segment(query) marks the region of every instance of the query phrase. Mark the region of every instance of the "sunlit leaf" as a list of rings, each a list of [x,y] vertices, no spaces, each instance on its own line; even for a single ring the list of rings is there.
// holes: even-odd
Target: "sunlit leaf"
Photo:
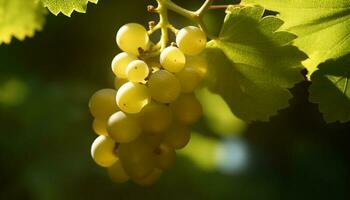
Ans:
[[[307,57],[295,47],[289,45],[295,36],[287,32],[276,31],[284,22],[273,16],[262,17],[265,10],[259,6],[240,8],[231,6],[227,10],[227,14],[219,38],[209,41],[206,53],[209,64],[208,80],[210,89],[222,96],[236,116],[246,121],[260,120],[267,121],[271,115],[277,114],[277,111],[289,105],[289,100],[292,96],[288,89],[293,87],[297,83],[303,80],[300,72],[302,67],[301,61]]]
[[[35,0],[0,0],[0,44],[5,43],[7,44],[11,42],[12,38],[14,37],[20,40],[24,40],[27,37],[32,37],[36,31],[41,31],[44,21],[45,9]]]
[[[281,29],[287,30],[297,35],[298,38],[294,44],[307,53],[310,58],[307,62],[304,63],[310,73],[314,72],[319,64],[327,60],[340,57],[350,52],[350,1],[346,0],[243,0],[242,3],[255,3],[264,6],[265,8],[279,12],[279,17],[286,22]]]
[[[87,8],[87,4],[90,2],[97,4],[98,0],[40,0],[44,6],[48,8],[53,14],[57,15],[60,13],[62,13],[67,16],[71,16],[74,10],[75,11],[82,13],[85,13]]]

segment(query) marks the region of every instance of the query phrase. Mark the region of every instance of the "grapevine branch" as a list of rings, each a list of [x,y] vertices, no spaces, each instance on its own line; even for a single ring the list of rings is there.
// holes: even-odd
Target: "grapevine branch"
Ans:
[[[163,49],[167,46],[168,42],[168,29],[176,34],[177,34],[178,30],[169,23],[168,18],[168,9],[196,23],[207,35],[210,39],[212,36],[208,32],[206,27],[203,21],[203,17],[205,13],[210,7],[215,0],[206,0],[203,4],[199,9],[195,11],[191,11],[181,7],[170,0],[156,0],[158,4],[157,9],[151,6],[147,7],[150,12],[155,12],[159,14],[159,20],[158,24],[154,26],[149,30],[149,35],[160,29],[161,31],[161,37],[160,41],[157,45],[158,48]]]

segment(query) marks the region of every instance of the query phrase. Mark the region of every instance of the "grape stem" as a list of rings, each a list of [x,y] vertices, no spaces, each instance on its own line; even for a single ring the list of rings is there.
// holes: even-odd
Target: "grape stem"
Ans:
[[[179,31],[174,27],[172,26],[168,20],[168,10],[170,10],[184,17],[189,19],[197,24],[206,34],[209,38],[214,38],[208,32],[206,27],[203,21],[203,18],[205,13],[210,7],[214,1],[215,0],[206,0],[203,4],[199,9],[195,11],[191,11],[181,7],[170,0],[156,0],[158,4],[158,6],[155,10],[159,15],[159,23],[149,31],[149,35],[160,29],[161,31],[161,37],[160,42],[156,45],[162,50],[167,47],[168,41],[168,30],[172,31],[175,35]]]

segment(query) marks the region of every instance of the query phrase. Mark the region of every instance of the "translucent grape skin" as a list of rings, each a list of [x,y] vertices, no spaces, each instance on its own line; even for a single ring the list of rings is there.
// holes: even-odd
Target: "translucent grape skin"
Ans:
[[[127,143],[132,141],[138,137],[141,133],[141,129],[139,125],[138,120],[136,116],[128,115],[127,115],[121,111],[114,113],[108,120],[107,127],[108,135],[116,141],[116,142],[121,143]]]
[[[182,28],[178,33],[176,37],[176,42],[179,48],[184,54],[194,56],[192,55],[196,55],[200,53],[205,49],[207,40],[205,33],[199,28],[194,26],[187,26],[189,27]]]
[[[107,172],[112,181],[114,181],[116,183],[122,183],[127,182],[130,178],[128,174],[125,171],[120,160],[118,159],[113,165],[107,168]]]
[[[148,133],[151,134],[160,134],[164,131],[171,125],[172,121],[172,113],[169,107],[160,103],[152,102],[145,106],[141,112],[140,113],[140,122],[143,130]]]
[[[133,114],[138,113],[142,110],[143,107],[149,103],[150,99],[150,95],[146,86],[136,83],[128,82],[124,84],[124,85],[120,87],[117,93],[116,98],[117,104],[121,110],[127,113]]]
[[[93,129],[95,133],[99,135],[103,135],[108,136],[107,129],[107,120],[103,119],[94,119],[93,124]]]
[[[196,122],[201,118],[202,114],[202,107],[200,103],[194,94],[181,94],[178,99],[170,105],[170,107],[173,113],[174,119],[179,122],[183,124],[188,125],[192,124]]]
[[[174,149],[181,149],[185,147],[189,142],[191,137],[189,129],[184,125],[179,124],[175,123],[165,132],[165,136],[163,139],[162,143]]]
[[[118,159],[118,158],[115,153],[115,141],[109,137],[107,136],[101,135],[96,138],[93,143],[91,147],[91,155],[95,162],[99,165],[103,167],[108,167],[114,164]]]
[[[151,75],[151,76],[148,82],[148,85],[150,93],[153,99],[159,102],[164,103],[170,103],[176,100],[180,94],[181,90],[181,85],[178,79],[171,73],[165,70],[160,70]]]
[[[95,118],[102,119],[106,119],[112,114],[118,111],[119,110],[115,100],[117,92],[116,90],[112,89],[103,89],[94,93],[90,99],[89,104],[89,108],[91,113]]]
[[[166,48],[161,52],[160,57],[160,62],[164,69],[168,70],[167,71],[175,73],[181,71],[185,66],[186,62],[186,58],[184,54],[176,47],[171,46]]]
[[[160,177],[162,173],[162,171],[160,169],[154,168],[152,172],[148,175],[146,177],[135,179],[132,180],[137,184],[141,186],[145,186],[145,187],[153,185]]]
[[[132,81],[133,82],[141,82],[145,80],[149,74],[149,68],[147,64],[143,61],[139,60],[135,60],[130,63],[129,64],[127,67],[126,72],[128,80]]]
[[[117,43],[120,49],[128,53],[134,54],[135,55],[139,55],[139,48],[140,48],[146,51],[149,46],[149,41],[150,43],[149,37],[147,31],[142,25],[135,23],[131,23],[124,25],[118,30],[116,38]]]
[[[162,144],[155,150],[156,158],[156,164],[157,168],[162,169],[160,170],[165,170],[169,168],[175,164],[176,160],[176,154],[175,150],[167,146],[167,145]]]
[[[137,60],[137,57],[134,55],[129,53],[123,52],[115,56],[112,62],[112,65],[111,65],[113,73],[119,78],[126,79],[127,77],[126,70],[128,65],[133,61]]]
[[[175,74],[177,78],[178,78],[181,85],[182,92],[185,93],[192,93],[197,87],[201,79],[200,75],[192,68],[185,67],[183,70]]]
[[[204,55],[200,54],[201,55],[193,56],[188,56],[186,60],[186,68],[190,68],[195,70],[201,78],[202,78],[207,75],[208,71],[208,64],[206,59]]]
[[[155,157],[153,153],[153,147],[140,138],[133,141],[129,143],[120,144],[118,148],[118,154],[121,161],[125,170],[130,177],[134,179],[138,179],[143,178],[150,174],[153,170],[155,166]]]

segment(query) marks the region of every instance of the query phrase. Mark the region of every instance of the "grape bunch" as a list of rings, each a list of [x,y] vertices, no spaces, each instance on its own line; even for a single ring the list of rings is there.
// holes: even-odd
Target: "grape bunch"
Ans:
[[[123,52],[116,55],[112,62],[112,70],[116,77],[115,82],[115,89],[103,89],[96,92],[91,98],[89,104],[90,111],[94,118],[93,125],[93,130],[99,135],[92,144],[91,151],[92,158],[99,165],[106,168],[109,175],[114,182],[121,183],[131,180],[139,185],[146,186],[153,184],[160,176],[162,172],[172,166],[176,159],[176,150],[184,148],[190,140],[190,131],[188,126],[198,121],[202,114],[202,107],[193,93],[206,72],[206,60],[199,54],[204,50],[207,40],[206,36],[201,29],[193,26],[186,27],[178,31],[176,38],[176,43],[158,50],[158,54],[148,53],[156,46],[150,41],[148,31],[142,25],[131,23],[123,26],[118,30],[116,40],[119,47]]]

